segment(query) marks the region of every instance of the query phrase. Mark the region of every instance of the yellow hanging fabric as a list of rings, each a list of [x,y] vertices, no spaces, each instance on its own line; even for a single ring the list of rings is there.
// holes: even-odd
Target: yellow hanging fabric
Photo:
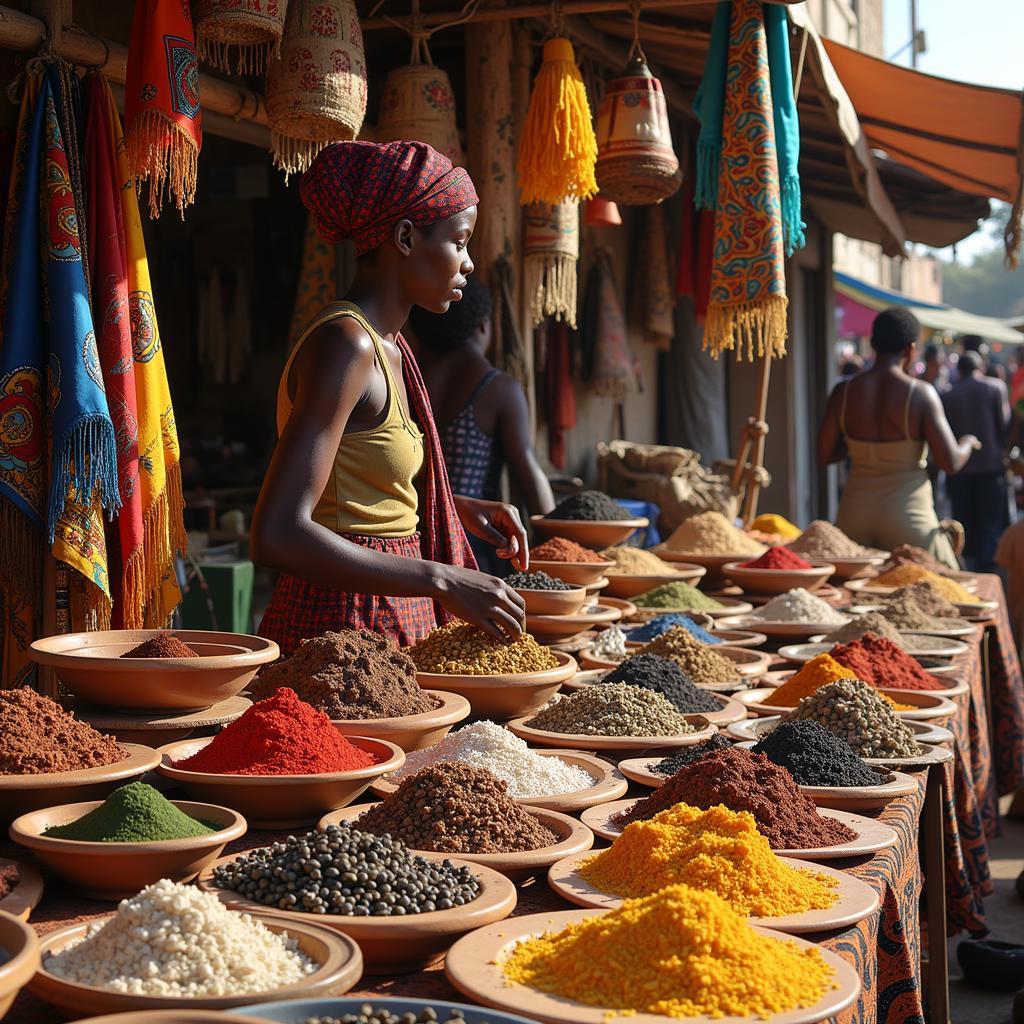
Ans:
[[[579,201],[595,196],[598,190],[595,174],[597,146],[586,89],[569,39],[557,37],[545,43],[541,68],[534,83],[518,153],[518,173],[522,205],[538,202],[556,205],[566,200]]]

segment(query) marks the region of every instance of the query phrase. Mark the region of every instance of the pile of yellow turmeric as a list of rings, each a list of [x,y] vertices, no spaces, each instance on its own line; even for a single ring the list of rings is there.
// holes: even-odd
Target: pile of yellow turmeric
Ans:
[[[599,891],[625,897],[643,897],[666,887],[679,884],[712,892],[727,901],[737,913],[755,917],[784,916],[832,906],[837,900],[835,879],[809,870],[792,868],[777,857],[749,812],[733,812],[721,804],[704,811],[680,802],[647,820],[631,822],[608,849],[584,861],[579,868],[580,877]]]
[[[764,1017],[816,1004],[834,985],[832,971],[817,948],[801,948],[793,942],[760,935],[726,902],[712,893],[675,884],[648,897],[626,901],[620,908],[519,943],[502,965],[504,976],[510,981],[592,1006],[606,1007],[621,1014],[646,1013],[681,1018],[703,1015]]]
[[[856,673],[842,665],[827,653],[822,653],[809,660],[789,679],[763,700],[765,704],[775,707],[796,708],[804,698],[812,695],[825,686],[842,679],[856,679]],[[898,704],[885,694],[879,694],[895,710],[909,710],[912,705]]]
[[[941,596],[954,603],[971,604],[980,603],[980,599],[954,580],[933,572],[913,563],[903,563],[876,577],[870,582],[874,585],[889,587],[903,587],[922,582],[926,583]]]

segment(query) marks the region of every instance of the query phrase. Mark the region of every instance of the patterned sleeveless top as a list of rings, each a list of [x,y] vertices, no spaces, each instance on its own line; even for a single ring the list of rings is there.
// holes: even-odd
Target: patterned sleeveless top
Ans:
[[[473,390],[461,411],[447,424],[437,426],[453,494],[499,501],[501,476],[504,460],[498,441],[481,430],[475,417],[475,402],[482,392],[500,373],[496,368],[486,373]]]

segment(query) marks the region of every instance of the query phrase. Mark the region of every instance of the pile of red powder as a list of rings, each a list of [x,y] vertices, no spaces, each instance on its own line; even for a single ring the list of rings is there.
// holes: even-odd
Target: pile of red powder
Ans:
[[[805,570],[813,568],[811,564],[784,546],[769,547],[766,552],[754,560],[742,563],[741,567],[751,569],[790,570]]]
[[[713,750],[684,766],[650,795],[615,817],[615,822],[623,826],[633,821],[650,819],[660,812],[680,802],[702,809],[708,809],[720,804],[735,812],[748,811],[755,819],[759,832],[766,837],[773,849],[813,849],[840,845],[855,839],[856,833],[842,822],[821,816],[811,798],[801,792],[788,771],[770,761],[763,754],[753,754],[739,746]]]
[[[857,677],[877,688],[888,688],[910,690],[937,690],[946,688],[943,682],[930,674],[912,657],[891,641],[869,631],[859,639],[848,644],[836,644],[829,653],[834,660],[855,673]]]
[[[302,701],[292,689],[282,688],[273,696],[252,705],[243,715],[217,735],[210,743],[191,757],[174,763],[175,768],[205,773],[251,775],[300,775],[342,772],[370,766],[378,762],[377,758],[353,745],[340,734],[323,712]]]

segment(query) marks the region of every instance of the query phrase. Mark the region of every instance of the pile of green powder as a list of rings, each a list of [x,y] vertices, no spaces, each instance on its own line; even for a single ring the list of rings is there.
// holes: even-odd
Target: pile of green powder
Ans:
[[[659,608],[690,611],[697,610],[719,609],[723,607],[721,603],[682,581],[663,584],[632,599],[638,607],[649,608]]]
[[[204,836],[219,831],[219,827],[202,822],[183,813],[154,788],[144,783],[134,782],[115,790],[101,805],[80,818],[67,824],[48,828],[44,834],[48,837],[89,842],[127,843],[172,840]]]

